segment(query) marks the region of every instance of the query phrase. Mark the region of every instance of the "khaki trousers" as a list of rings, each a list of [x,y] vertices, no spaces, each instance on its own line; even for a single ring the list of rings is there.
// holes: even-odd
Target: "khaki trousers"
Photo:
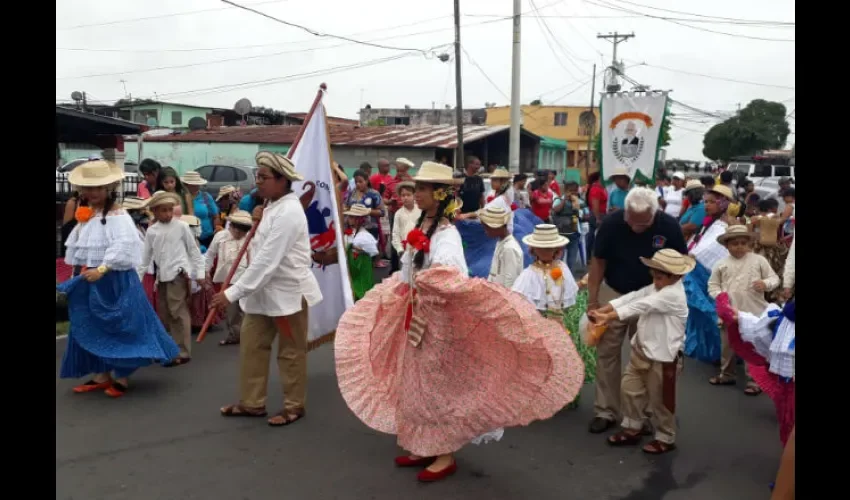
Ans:
[[[671,444],[675,443],[676,429],[675,409],[677,368],[677,362],[663,363],[648,359],[637,347],[631,350],[630,360],[622,377],[621,401],[623,406],[622,428],[638,431],[642,429],[648,412],[649,418],[655,430],[655,439],[664,443]]]
[[[720,377],[724,379],[735,380],[737,377],[737,357],[729,342],[725,326],[720,324],[721,348],[721,354]],[[748,387],[757,387],[757,385],[750,376],[748,368],[745,363],[745,371]]]
[[[302,298],[302,309],[298,313],[284,317],[288,324],[292,338],[279,331],[274,317],[245,313],[241,328],[240,357],[240,380],[241,404],[248,408],[264,408],[266,404],[271,350],[274,339],[278,336],[278,345],[277,362],[284,393],[284,411],[305,409],[307,382],[308,306],[306,299]]]
[[[240,337],[241,327],[244,315],[238,302],[238,301],[230,304],[225,311],[225,316],[228,333],[228,340],[239,341]]]
[[[594,410],[595,416],[611,421],[618,421],[620,414],[621,379],[623,374],[622,349],[624,340],[631,337],[636,332],[637,319],[626,322],[616,321],[611,322],[596,347],[597,366]],[[621,295],[604,283],[600,284],[599,299],[600,305],[604,306]]]
[[[189,281],[182,276],[178,276],[175,280],[168,282],[159,282],[157,286],[157,311],[163,325],[179,348],[180,357],[187,358],[191,356],[191,317],[189,307]]]

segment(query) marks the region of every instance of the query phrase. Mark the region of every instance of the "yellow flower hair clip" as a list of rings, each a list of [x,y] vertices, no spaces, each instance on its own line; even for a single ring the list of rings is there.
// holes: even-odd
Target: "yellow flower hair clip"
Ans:
[[[453,199],[448,205],[443,214],[447,217],[453,216],[455,212],[459,210],[462,206],[462,202],[457,199]]]
[[[441,201],[445,200],[448,194],[445,189],[437,189],[433,191],[433,196],[434,200]]]

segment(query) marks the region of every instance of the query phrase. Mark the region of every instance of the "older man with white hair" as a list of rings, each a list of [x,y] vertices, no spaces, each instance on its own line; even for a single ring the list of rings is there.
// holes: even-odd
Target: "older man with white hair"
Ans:
[[[597,232],[588,281],[588,311],[594,310],[625,294],[636,291],[652,283],[652,278],[640,261],[641,257],[649,259],[659,250],[669,247],[683,254],[688,254],[685,240],[677,220],[659,209],[657,193],[650,188],[636,187],[629,192],[625,200],[625,210],[618,210],[606,216],[602,221]],[[626,337],[635,334],[636,320],[610,322],[607,330],[597,345],[597,361],[596,392],[594,409],[595,415],[588,429],[593,433],[603,433],[621,419],[620,406],[620,393],[622,370],[622,345]]]

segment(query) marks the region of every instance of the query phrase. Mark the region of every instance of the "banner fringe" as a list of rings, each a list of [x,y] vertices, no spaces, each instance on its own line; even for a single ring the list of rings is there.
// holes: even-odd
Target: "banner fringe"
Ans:
[[[335,339],[335,335],[336,331],[334,330],[314,340],[308,342],[307,347],[307,351],[309,352],[325,344],[333,342]]]

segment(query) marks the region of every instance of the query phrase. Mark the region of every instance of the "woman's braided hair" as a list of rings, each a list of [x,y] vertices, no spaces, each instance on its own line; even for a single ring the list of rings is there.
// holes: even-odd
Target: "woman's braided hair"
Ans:
[[[116,189],[119,184],[114,185],[106,186],[107,192],[107,196],[103,208],[101,223],[102,225],[106,225],[106,219],[107,215],[112,208],[114,204],[117,200],[118,196]]]
[[[441,219],[446,218],[450,221],[454,219],[454,214],[446,214],[445,212],[449,205],[454,199],[455,193],[453,187],[440,184],[432,184],[435,190],[440,189],[444,189],[446,193],[445,198],[439,201],[435,219],[426,233],[426,237],[430,240],[438,227]],[[424,264],[425,252],[419,249],[414,256],[413,261],[415,269],[421,269]],[[423,210],[416,224],[416,228],[421,228],[426,218],[426,212]]]

